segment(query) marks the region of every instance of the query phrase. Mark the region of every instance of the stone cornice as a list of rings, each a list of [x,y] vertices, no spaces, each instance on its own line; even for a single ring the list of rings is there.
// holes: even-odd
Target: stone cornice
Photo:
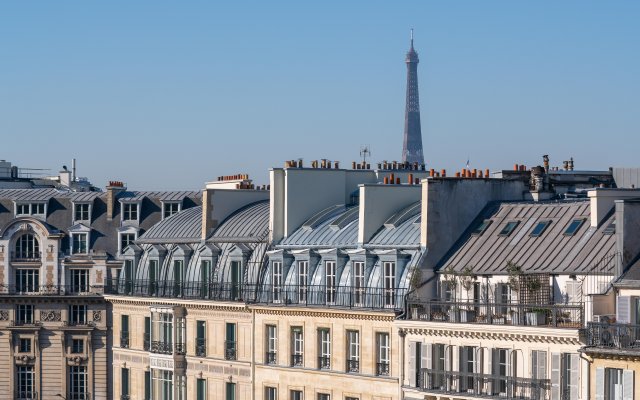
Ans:
[[[282,316],[313,317],[339,318],[361,320],[369,320],[386,321],[391,322],[395,320],[395,313],[391,312],[382,312],[378,313],[369,311],[343,310],[298,308],[283,307],[252,307],[256,312],[257,314]]]
[[[148,298],[134,297],[112,296],[107,295],[104,299],[108,302],[119,305],[129,305],[147,307],[154,305],[175,306],[184,307],[188,309],[193,309],[225,311],[240,313],[251,313],[250,309],[243,303],[234,304],[229,302],[197,301],[191,300],[181,300],[173,298]]]

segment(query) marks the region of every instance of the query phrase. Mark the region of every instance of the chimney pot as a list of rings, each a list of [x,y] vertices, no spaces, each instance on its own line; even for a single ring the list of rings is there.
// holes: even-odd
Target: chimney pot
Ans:
[[[519,166],[518,164],[514,164],[514,171],[519,171]]]
[[[396,184],[398,184],[399,186],[400,182],[400,177],[397,177],[396,180]]]
[[[383,180],[383,182],[385,185],[389,183],[389,178],[385,176]]]

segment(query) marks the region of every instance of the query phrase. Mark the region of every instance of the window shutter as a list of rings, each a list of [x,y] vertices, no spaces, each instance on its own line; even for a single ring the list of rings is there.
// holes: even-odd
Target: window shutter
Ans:
[[[551,400],[560,400],[560,393],[561,385],[560,387],[561,377],[560,371],[561,367],[561,353],[552,353],[551,358]]]
[[[416,387],[416,342],[410,342],[409,345],[408,371],[409,385],[412,387]]]
[[[452,346],[449,346],[445,345],[444,347],[444,351],[445,371],[452,371],[452,364],[451,360],[452,354]]]
[[[509,360],[510,364],[508,367],[508,372],[512,378],[518,377],[517,376],[517,351],[513,350],[509,350]]]
[[[634,400],[634,370],[623,370],[623,400]]]
[[[595,400],[604,400],[605,386],[605,368],[603,367],[597,367],[596,370],[595,378],[596,382],[595,383],[596,391],[595,396]]]
[[[433,344],[423,343],[422,347],[423,349],[423,355],[422,368],[432,369],[433,367],[432,358]]]
[[[579,396],[578,397],[579,387],[579,383],[580,373],[579,375],[580,367],[580,360],[578,354],[571,354],[570,357],[571,368],[570,373],[570,380],[569,384],[570,392],[570,400],[578,400]]]
[[[617,299],[617,323],[630,323],[631,318],[630,317],[630,312],[631,306],[630,308],[631,298],[628,296],[619,296]]]
[[[538,365],[537,367],[538,379],[547,379],[547,352],[545,351],[539,351],[537,352],[538,356]]]
[[[477,347],[475,351],[476,351],[476,361],[474,364],[474,373],[481,374],[483,370],[483,355],[484,351],[481,347]]]
[[[458,370],[462,372],[469,372],[471,371],[467,371],[467,355],[467,348],[464,346],[460,346],[458,351],[459,351],[458,357],[459,361],[459,365]]]

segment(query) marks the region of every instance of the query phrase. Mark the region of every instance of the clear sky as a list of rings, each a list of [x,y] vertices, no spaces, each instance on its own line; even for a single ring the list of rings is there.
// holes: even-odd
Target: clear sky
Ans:
[[[292,158],[340,160],[345,165],[358,158],[361,145],[370,144],[374,161],[401,159],[406,69],[403,59],[409,44],[409,29],[414,27],[418,54],[423,139],[428,167],[460,169],[469,157],[472,168],[509,168],[515,163],[539,165],[543,154],[550,154],[552,166],[574,156],[576,169],[599,169],[611,166],[640,166],[640,1],[488,1],[321,1],[315,2],[113,1],[5,1],[0,2],[0,157],[25,167],[58,169],[77,157],[79,173],[103,188],[108,179],[123,180],[133,189],[198,189],[218,175],[248,173],[260,184],[268,182],[268,169]]]

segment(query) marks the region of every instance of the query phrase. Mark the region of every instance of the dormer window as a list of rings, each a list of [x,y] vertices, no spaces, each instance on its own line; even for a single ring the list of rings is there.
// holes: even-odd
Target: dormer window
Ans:
[[[20,203],[16,205],[16,216],[26,216],[24,215],[40,216],[42,217],[46,215],[46,203]]]
[[[88,203],[74,203],[74,221],[90,221],[90,204]]]
[[[30,204],[17,204],[16,207],[16,216],[25,215],[30,215]]]
[[[124,249],[136,240],[136,234],[134,233],[122,233],[120,242],[121,246],[121,251]]]
[[[166,218],[170,217],[175,214],[181,211],[181,203],[179,202],[163,202],[163,219]]]
[[[123,221],[138,221],[138,204],[136,203],[123,203]]]
[[[71,254],[87,254],[88,250],[88,233],[72,233],[72,243]]]

